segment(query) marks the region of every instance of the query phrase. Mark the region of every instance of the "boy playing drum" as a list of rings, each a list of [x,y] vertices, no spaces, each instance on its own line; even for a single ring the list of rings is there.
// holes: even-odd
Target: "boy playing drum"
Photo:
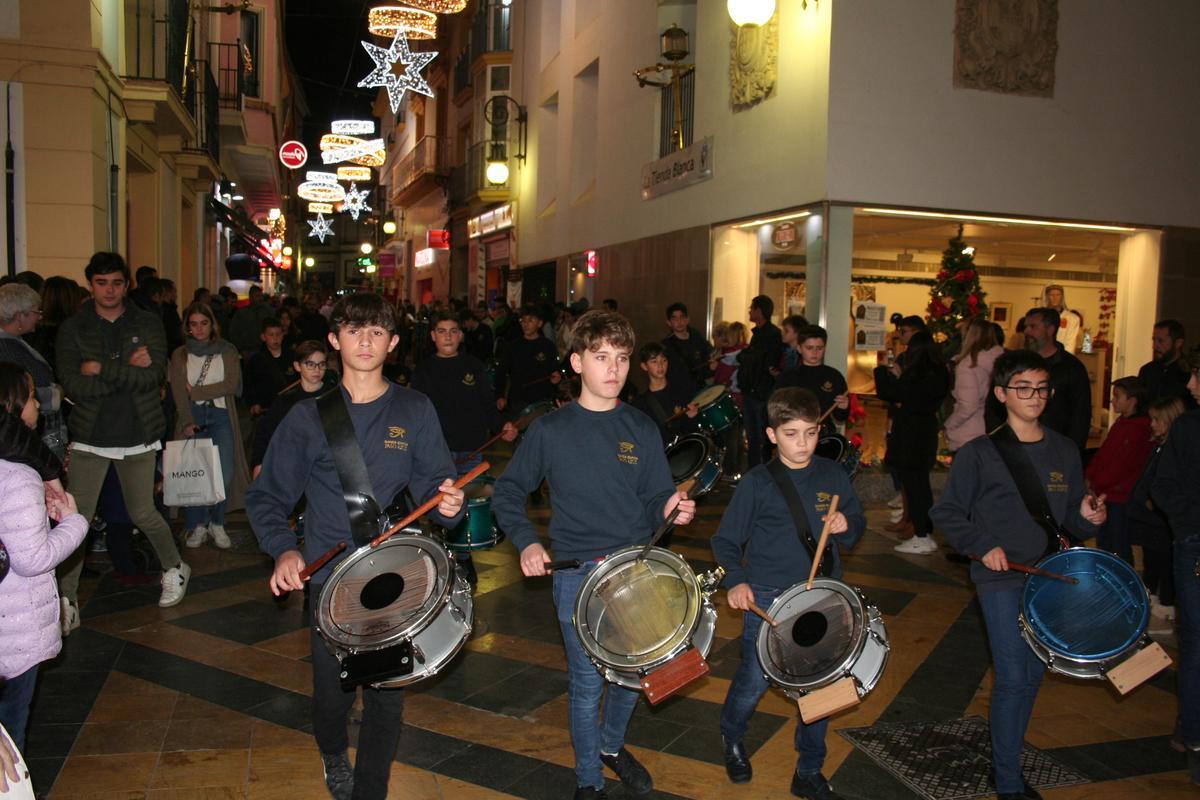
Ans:
[[[594,310],[581,315],[572,336],[570,364],[581,377],[581,391],[578,400],[532,422],[505,473],[495,484],[493,510],[501,527],[507,532],[519,552],[522,571],[527,576],[543,576],[551,559],[525,513],[525,498],[545,479],[549,482],[552,513],[549,529],[550,543],[559,559],[579,559],[581,567],[554,571],[553,596],[566,650],[570,727],[576,762],[577,800],[605,797],[602,764],[609,766],[636,795],[651,791],[652,778],[624,746],[625,732],[639,693],[611,684],[600,709],[606,682],[584,651],[571,620],[579,588],[602,558],[618,549],[648,542],[653,531],[679,505],[676,524],[686,524],[693,519],[696,503],[674,489],[657,427],[646,415],[617,400],[628,373],[635,335],[626,318],[614,312]]]
[[[822,529],[833,496],[839,496],[839,509],[829,517],[832,547],[822,560],[822,572],[834,578],[841,574],[839,551],[852,547],[866,530],[866,517],[844,470],[834,462],[815,455],[820,432],[821,411],[815,394],[805,389],[791,387],[774,391],[767,401],[767,436],[778,449],[777,460],[753,468],[741,479],[711,544],[718,563],[726,570],[727,599],[730,607],[744,611],[740,667],[731,683],[720,718],[727,774],[734,784],[751,781],[752,767],[743,743],[749,720],[768,686],[755,646],[761,619],[749,611],[751,603],[765,610],[786,588],[808,579],[816,547],[815,534]],[[813,800],[834,800],[838,798],[820,771],[826,754],[825,737],[828,719],[809,724],[800,719],[797,724],[795,747],[800,754],[791,786],[792,795]],[[797,494],[806,519],[798,522],[793,518],[778,479],[789,481]],[[802,536],[798,525],[806,525],[808,536]]]
[[[1032,565],[1058,545],[1030,514],[1018,512],[1025,505],[1013,476],[994,439],[1002,436],[1014,442],[1040,483],[1055,520],[1081,539],[1090,538],[1107,516],[1102,497],[1088,496],[1077,447],[1066,437],[1040,425],[1039,419],[1052,393],[1048,362],[1032,351],[1018,350],[1002,354],[993,365],[993,395],[1006,407],[1007,423],[989,435],[971,440],[957,452],[940,502],[930,512],[930,517],[954,549],[979,560],[971,566],[991,650],[995,675],[989,716],[996,787],[1000,800],[1024,800],[1041,797],[1023,778],[1019,761],[1024,737],[1045,667],[1019,635],[1018,619],[1025,576],[1008,568],[1009,563]]]

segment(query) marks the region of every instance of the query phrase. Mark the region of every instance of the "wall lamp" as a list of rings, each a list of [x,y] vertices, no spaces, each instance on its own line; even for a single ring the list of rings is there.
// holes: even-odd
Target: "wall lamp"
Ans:
[[[776,5],[775,0],[727,0],[727,11],[732,21],[739,27],[750,25],[757,26],[766,25],[774,14]]]
[[[694,71],[694,64],[681,63],[689,53],[689,37],[686,31],[674,24],[662,32],[660,37],[661,57],[668,63],[659,63],[633,71],[640,87],[652,86],[658,88],[670,88],[674,105],[674,123],[671,133],[673,146],[676,151],[684,148],[682,121],[682,90],[680,82],[682,78]],[[670,78],[666,80],[648,77],[652,73],[656,75],[670,71]]]
[[[516,109],[516,120],[518,127],[518,151],[514,156],[523,162],[526,160],[528,111],[509,95],[496,95],[484,105],[484,121],[491,127],[492,135],[489,146],[485,176],[489,184],[496,186],[505,185],[509,179],[509,172],[507,150],[507,132],[510,119],[509,103]],[[502,129],[504,138],[496,138],[497,129]]]

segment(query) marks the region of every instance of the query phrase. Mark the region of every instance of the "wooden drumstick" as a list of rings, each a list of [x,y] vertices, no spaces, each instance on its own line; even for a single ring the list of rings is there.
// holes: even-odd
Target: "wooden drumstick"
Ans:
[[[407,516],[371,541],[369,547],[377,547],[397,532],[432,510],[441,502],[441,491]],[[469,472],[459,477],[453,484],[453,488],[461,489],[473,480],[487,471],[491,467],[487,461],[483,461]]]
[[[456,460],[456,465],[465,463],[470,460],[476,455],[480,453],[503,436],[504,432],[502,431],[487,440],[477,448],[466,455]]]
[[[831,519],[836,512],[840,497],[835,494],[830,503],[817,547],[816,553],[807,583],[806,589],[811,589],[818,572],[825,550],[830,532]]]
[[[778,622],[766,612],[753,603],[751,602],[748,609],[754,613],[773,627],[778,627]]]
[[[1063,575],[1039,568],[1012,562],[1008,562],[1008,570],[1021,572],[1027,574],[1058,580],[1076,586],[1079,582],[1077,578]],[[970,555],[969,558],[976,561],[982,561],[981,557],[974,555]]]
[[[300,571],[299,576],[301,581],[307,580],[334,557],[346,549],[347,544],[343,541],[323,554],[311,563],[307,565]]]
[[[815,424],[822,425],[832,412],[837,408],[836,402],[828,408],[818,419]]]

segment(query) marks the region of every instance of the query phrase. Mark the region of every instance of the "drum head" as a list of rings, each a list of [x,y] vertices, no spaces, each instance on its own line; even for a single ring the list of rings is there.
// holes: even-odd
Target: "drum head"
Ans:
[[[845,453],[848,442],[845,438],[838,434],[828,434],[821,437],[816,448],[815,454],[840,463]]]
[[[1132,647],[1141,639],[1149,620],[1149,601],[1143,583],[1132,567],[1113,554],[1092,548],[1074,548],[1049,555],[1038,564],[1040,568],[1077,579],[1078,585],[1031,574],[1027,580],[1022,596],[1022,613],[1031,634],[1052,652],[1072,659],[1086,661],[1107,659]]]
[[[703,600],[695,574],[683,558],[668,550],[653,547],[644,559],[637,558],[643,547],[637,546],[616,552],[603,561],[586,580],[576,601],[574,622],[583,647],[594,660],[612,668],[627,671],[650,667],[672,654],[690,639],[698,623]]]
[[[419,631],[438,613],[450,589],[452,570],[447,552],[440,543],[421,535],[395,535],[376,548],[363,546],[340,563],[322,588],[317,605],[317,626],[322,635],[330,642],[347,650],[376,649]]]
[[[791,587],[779,596],[768,612],[778,623],[777,628],[766,624],[760,627],[756,645],[762,667],[770,680],[786,688],[805,690],[817,688],[838,679],[850,669],[862,650],[867,632],[868,617],[861,596],[850,586],[832,579],[817,579],[807,591],[804,583]]]
[[[726,393],[726,387],[721,384],[715,384],[699,391],[693,398],[693,402],[702,408],[718,400],[722,395]]]
[[[464,487],[464,493],[466,502],[470,505],[476,505],[489,504],[491,500],[495,478],[485,475],[473,480]]]
[[[668,448],[666,454],[673,481],[677,484],[695,475],[709,458],[713,446],[708,438],[697,434],[689,434],[680,438]]]
[[[547,400],[537,402],[523,408],[520,413],[520,417],[515,424],[523,431],[536,419],[549,413],[556,409],[556,405],[553,401]]]

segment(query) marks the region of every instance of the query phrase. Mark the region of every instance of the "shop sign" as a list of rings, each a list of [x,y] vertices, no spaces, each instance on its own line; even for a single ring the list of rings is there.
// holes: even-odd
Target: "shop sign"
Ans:
[[[298,169],[304,166],[307,161],[308,156],[306,147],[300,141],[289,140],[282,143],[278,152],[279,159],[284,166],[290,169]]]
[[[469,239],[512,227],[514,219],[514,204],[508,203],[486,212],[474,218],[468,220],[467,225]]]
[[[414,266],[420,268],[432,266],[435,262],[436,252],[433,248],[427,248],[414,252]]]
[[[450,234],[448,230],[436,229],[427,230],[427,248],[447,250],[450,248]]]
[[[396,269],[396,258],[394,253],[390,252],[379,252],[377,261],[380,275],[383,278],[389,278],[394,277]]]
[[[777,249],[786,250],[794,246],[797,242],[797,232],[796,225],[791,222],[784,222],[775,226],[772,232],[772,243]]]
[[[861,351],[876,351],[885,349],[887,326],[886,306],[875,302],[858,302],[854,309],[855,349]]]
[[[679,151],[644,165],[642,169],[642,200],[648,200],[681,189],[711,178],[713,174],[713,137],[709,136]]]
[[[489,263],[497,261],[508,261],[511,253],[509,239],[506,237],[496,241],[486,243],[486,259]]]

